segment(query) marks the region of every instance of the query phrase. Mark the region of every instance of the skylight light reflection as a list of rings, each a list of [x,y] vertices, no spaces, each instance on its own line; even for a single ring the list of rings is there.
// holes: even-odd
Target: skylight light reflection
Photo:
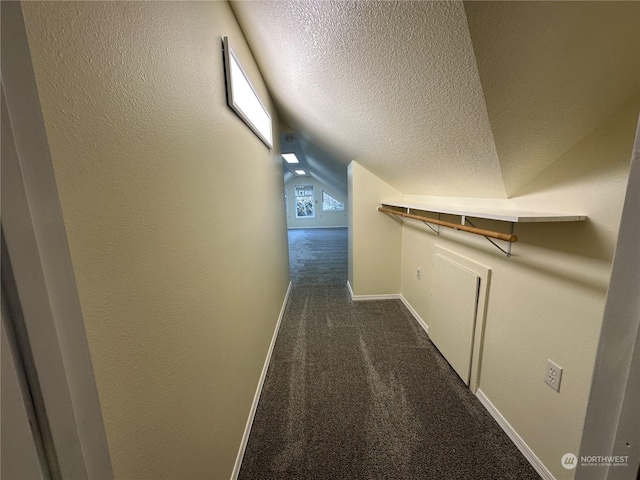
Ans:
[[[282,156],[287,163],[291,164],[295,164],[299,163],[299,161],[297,157],[294,153],[284,153],[286,154],[282,154]]]

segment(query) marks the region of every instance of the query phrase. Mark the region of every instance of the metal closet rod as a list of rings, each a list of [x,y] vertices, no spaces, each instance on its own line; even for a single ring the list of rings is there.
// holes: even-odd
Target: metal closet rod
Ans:
[[[378,207],[378,211],[395,215],[409,218],[442,226],[454,229],[501,240],[513,243],[517,241],[517,237],[516,235],[477,228],[430,218],[394,210],[383,207]]]

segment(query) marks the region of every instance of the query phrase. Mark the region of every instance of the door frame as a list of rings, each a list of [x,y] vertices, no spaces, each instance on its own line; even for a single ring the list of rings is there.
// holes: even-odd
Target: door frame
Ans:
[[[2,169],[2,213],[1,224],[14,281],[14,293],[19,302],[24,329],[27,333],[30,353],[37,376],[39,400],[44,403],[61,478],[112,479],[113,474],[99,399],[57,190],[41,106],[39,100],[22,10],[21,2],[1,2]]]
[[[627,189],[623,208],[600,336],[576,472],[576,478],[591,480],[615,479],[623,475],[627,478],[636,478],[640,473],[640,414],[637,408],[640,397],[640,302],[637,297],[640,286],[640,220],[638,216],[638,206],[640,202],[640,122],[639,118],[633,151]],[[627,467],[609,466],[606,462],[596,465],[582,465],[582,456],[626,456]]]

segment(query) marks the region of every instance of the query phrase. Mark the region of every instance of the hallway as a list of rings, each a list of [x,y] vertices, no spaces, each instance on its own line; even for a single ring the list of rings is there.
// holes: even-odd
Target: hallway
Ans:
[[[267,375],[239,476],[243,480],[256,479],[536,479],[537,474],[437,351],[424,332],[399,300],[356,302],[350,300],[346,284],[346,230],[293,230],[289,232],[293,285]]]
[[[544,479],[580,479],[610,470],[570,461],[589,455],[624,456],[640,443],[633,400],[638,330],[638,283],[638,233],[640,70],[640,2],[491,2],[366,1],[32,2],[0,1],[2,16],[2,155],[2,232],[20,306],[13,330],[26,331],[12,358],[33,363],[26,381],[14,382],[15,399],[40,401],[35,421],[23,423],[24,437],[36,446],[43,442],[29,425],[43,424],[50,450],[42,464],[63,478],[184,480],[254,478],[528,478],[536,472]],[[472,362],[471,390],[463,386],[433,344],[446,337]],[[458,228],[467,224],[518,237],[509,257],[481,236]],[[429,229],[427,218],[400,220],[377,208],[389,204],[457,227]],[[617,478],[637,477],[640,449],[634,448],[628,465],[609,472]],[[458,316],[440,306],[466,307],[464,340],[450,325]],[[441,279],[438,255],[461,265],[460,275]],[[25,463],[3,448],[2,467]],[[304,248],[289,255],[288,235]]]
[[[321,229],[294,229],[288,230],[290,268],[292,285],[327,284],[344,285],[347,280],[347,228],[323,228]]]

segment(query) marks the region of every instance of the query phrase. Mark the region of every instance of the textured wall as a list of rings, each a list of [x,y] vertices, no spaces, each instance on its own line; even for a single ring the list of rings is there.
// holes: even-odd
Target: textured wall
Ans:
[[[400,292],[400,268],[402,231],[400,222],[394,218],[380,213],[377,208],[382,200],[400,200],[400,194],[396,190],[364,168],[358,162],[354,161],[348,165],[349,203],[349,227],[348,242],[349,254],[348,279],[355,295],[376,295]]]
[[[227,34],[251,80],[278,124],[263,82],[227,2],[24,2],[24,12],[48,137],[115,474],[121,479],[229,478],[288,283],[287,249],[281,159],[269,150],[226,105],[220,37]]]
[[[296,177],[285,185],[288,206],[287,213],[287,228],[334,227],[348,227],[347,214],[348,210],[347,199],[345,197],[326,185],[308,176]],[[314,185],[315,207],[315,218],[296,218],[295,189],[296,185]],[[344,211],[340,212],[322,212],[322,198],[323,190],[336,199],[343,202],[345,207]]]
[[[520,238],[513,246],[514,257],[508,259],[481,237],[443,228],[439,237],[416,221],[406,221],[403,229],[402,262],[402,293],[429,324],[429,294],[431,277],[423,272],[421,281],[416,280],[415,267],[430,268],[436,243],[492,268],[479,387],[558,480],[572,478],[574,472],[563,469],[559,459],[567,452],[578,454],[613,256],[626,184],[638,110],[627,108],[614,115],[537,177],[531,193],[512,200],[486,201],[487,204],[530,210],[587,213],[589,218],[587,222],[560,224],[516,224],[515,233]],[[556,393],[543,382],[546,359],[551,359],[564,368],[560,393]],[[477,226],[505,231],[506,227],[502,222],[476,221]],[[411,196],[407,200],[420,201],[421,197]],[[458,199],[446,198],[449,205]]]

